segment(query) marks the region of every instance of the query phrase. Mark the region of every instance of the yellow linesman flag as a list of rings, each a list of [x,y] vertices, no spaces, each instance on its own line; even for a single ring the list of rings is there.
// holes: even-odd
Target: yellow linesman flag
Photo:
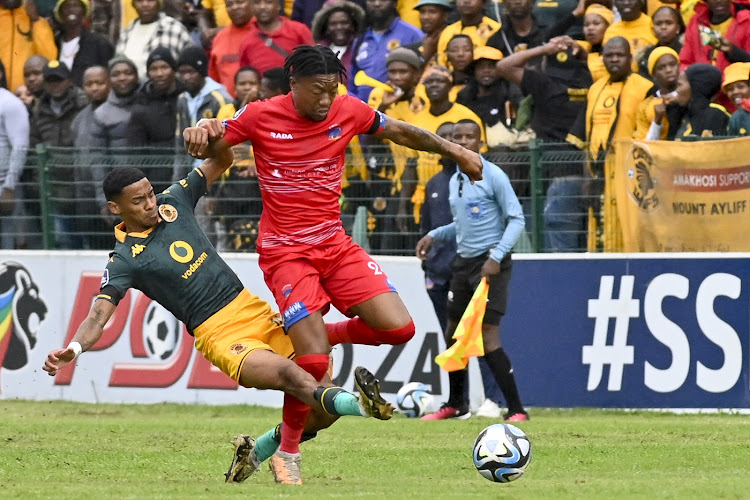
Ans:
[[[617,207],[621,224],[625,252],[750,252],[750,141],[746,138],[688,142],[618,140],[615,145],[616,157],[615,183],[617,192]]]
[[[450,372],[465,369],[471,357],[484,356],[484,351],[482,333],[482,322],[486,308],[489,286],[486,278],[482,278],[452,337],[456,342],[449,348],[435,358],[436,363],[445,370]]]

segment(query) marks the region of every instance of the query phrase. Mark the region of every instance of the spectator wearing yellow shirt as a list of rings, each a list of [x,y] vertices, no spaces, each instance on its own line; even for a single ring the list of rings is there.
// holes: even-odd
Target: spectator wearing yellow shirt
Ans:
[[[632,57],[627,39],[617,36],[605,43],[603,50],[603,58],[609,77],[598,80],[591,86],[586,99],[586,109],[580,114],[567,139],[588,153],[590,174],[595,179],[603,180],[604,203],[601,209],[602,240],[597,237],[600,220],[594,214],[599,212],[599,207],[590,207],[589,232],[589,250],[594,251],[601,248],[605,251],[619,251],[622,247],[622,233],[617,213],[614,184],[614,154],[610,154],[613,139],[631,138],[636,128],[636,116],[639,104],[643,101],[653,84],[647,79],[632,71]],[[593,200],[599,200],[598,193],[588,190]]]
[[[621,20],[612,24],[605,33],[603,43],[605,44],[611,39],[615,37],[623,37],[629,42],[631,55],[636,56],[638,52],[647,46],[657,44],[658,40],[653,31],[653,26],[652,19],[641,11],[643,0],[614,0],[614,5],[621,17]],[[632,69],[637,70],[637,65]]]
[[[416,162],[417,152],[389,141],[388,145],[391,151],[392,165],[386,155],[373,156],[368,164],[371,182],[371,193],[375,202],[370,209],[374,215],[384,215],[383,223],[372,229],[377,233],[370,240],[371,246],[381,248],[402,248],[392,237],[398,232],[406,232],[411,228],[406,217],[406,199],[403,203],[402,217],[396,219],[401,204],[402,178],[408,162]],[[393,90],[389,91],[382,88],[373,88],[367,104],[391,117],[414,124],[415,116],[425,108],[427,99],[423,92],[416,92],[421,74],[421,60],[415,51],[402,47],[394,50],[387,56],[388,84]],[[413,174],[409,181],[413,185]]]
[[[468,108],[450,100],[450,93],[452,86],[452,76],[449,70],[442,66],[432,66],[425,71],[422,80],[429,102],[429,106],[415,116],[412,124],[434,133],[440,125],[446,122],[456,123],[464,119],[469,119],[481,125],[482,131],[481,137],[482,143],[486,144],[486,137],[484,131],[484,125],[479,117]],[[424,200],[425,186],[431,177],[441,170],[440,155],[419,151],[415,169],[411,169],[407,166],[402,179],[401,203],[399,209],[399,214],[402,218],[407,212],[408,201],[410,200],[413,207],[414,222],[419,223],[420,210]]]
[[[643,76],[650,77],[649,67],[649,58],[653,50],[659,47],[668,47],[679,53],[682,47],[681,36],[685,31],[685,25],[679,12],[671,7],[665,6],[660,8],[652,15],[653,23],[653,30],[658,40],[657,44],[645,49],[640,55],[640,59],[637,61],[639,66],[639,73]]]
[[[633,137],[638,140],[666,140],[668,133],[668,123],[666,119],[666,106],[676,94],[677,81],[680,73],[680,62],[678,53],[669,47],[656,47],[650,54],[647,65],[649,74],[654,83],[645,100],[640,103],[638,110],[636,128]]]
[[[438,42],[437,53],[438,63],[442,66],[446,66],[448,62],[447,55],[447,49],[448,43],[455,35],[460,33],[468,35],[472,40],[475,47],[483,46],[487,44],[487,40],[500,28],[501,24],[484,15],[484,9],[486,0],[456,0],[456,8],[461,16],[460,20],[446,27],[441,34]]]
[[[611,10],[600,4],[592,4],[585,10],[583,29],[585,40],[578,43],[588,52],[587,60],[587,64],[593,80],[596,81],[608,75],[601,56],[601,51],[605,33],[609,26],[613,24],[614,18],[614,14]]]

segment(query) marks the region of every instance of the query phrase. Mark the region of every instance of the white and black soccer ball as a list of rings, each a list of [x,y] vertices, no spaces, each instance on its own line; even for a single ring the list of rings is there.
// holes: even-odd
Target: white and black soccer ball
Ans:
[[[523,475],[531,460],[531,443],[527,435],[520,429],[512,424],[494,424],[484,429],[478,436],[474,444],[472,456],[474,464],[481,475],[491,481],[504,483],[516,480]]]
[[[409,417],[420,417],[432,411],[434,406],[434,396],[430,394],[428,386],[419,382],[410,382],[402,387],[398,392],[396,402],[399,411]]]
[[[146,349],[150,357],[154,359],[164,360],[170,357],[175,351],[178,345],[180,338],[180,323],[171,313],[162,306],[153,300],[148,306],[145,313],[142,328]]]

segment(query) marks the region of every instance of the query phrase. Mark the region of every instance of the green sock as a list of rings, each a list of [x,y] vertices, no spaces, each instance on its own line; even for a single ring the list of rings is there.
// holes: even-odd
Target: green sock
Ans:
[[[276,440],[277,433],[277,429],[273,428],[257,438],[254,450],[257,459],[261,462],[265,461],[275,453],[279,446],[280,442]]]
[[[314,397],[321,405],[324,410],[329,414],[343,416],[364,416],[359,405],[358,397],[340,387],[321,387],[316,388],[314,393]]]

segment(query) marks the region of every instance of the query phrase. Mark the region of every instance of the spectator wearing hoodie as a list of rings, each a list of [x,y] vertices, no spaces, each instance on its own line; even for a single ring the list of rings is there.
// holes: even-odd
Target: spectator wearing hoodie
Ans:
[[[177,102],[179,94],[184,91],[183,85],[176,77],[177,62],[168,49],[160,47],[150,53],[147,63],[147,81],[140,87],[131,115],[127,133],[127,145],[137,147],[142,161],[138,166],[147,174],[157,193],[167,188],[173,180],[173,155],[177,123]]]
[[[667,140],[676,140],[686,136],[722,136],[727,135],[730,115],[723,106],[711,102],[721,88],[722,73],[717,67],[709,64],[698,63],[690,66],[678,78],[676,90],[677,94],[667,108],[666,112],[669,125]]]
[[[208,76],[208,57],[203,49],[196,47],[188,47],[180,55],[177,61],[178,74],[186,89],[178,96],[177,107],[177,130],[176,144],[179,157],[175,164],[175,178],[180,178],[187,173],[187,166],[191,164],[195,167],[199,166],[202,160],[196,159],[191,162],[186,155],[182,133],[185,128],[195,126],[198,120],[205,118],[215,118],[221,114],[226,113],[226,108],[233,107],[233,100],[227,91],[225,87]],[[203,197],[196,207],[195,214],[200,226],[215,245],[217,241],[217,228],[211,219],[214,200],[209,197]]]
[[[123,56],[119,56],[110,61],[109,72],[111,87],[107,100],[94,111],[92,128],[89,140],[85,146],[99,150],[97,154],[92,155],[92,173],[94,182],[99,186],[111,169],[128,161],[127,156],[123,150],[127,145],[128,127],[137,96],[138,80],[138,74],[135,64]],[[97,188],[96,195],[103,216],[109,217],[106,200],[101,190]]]

